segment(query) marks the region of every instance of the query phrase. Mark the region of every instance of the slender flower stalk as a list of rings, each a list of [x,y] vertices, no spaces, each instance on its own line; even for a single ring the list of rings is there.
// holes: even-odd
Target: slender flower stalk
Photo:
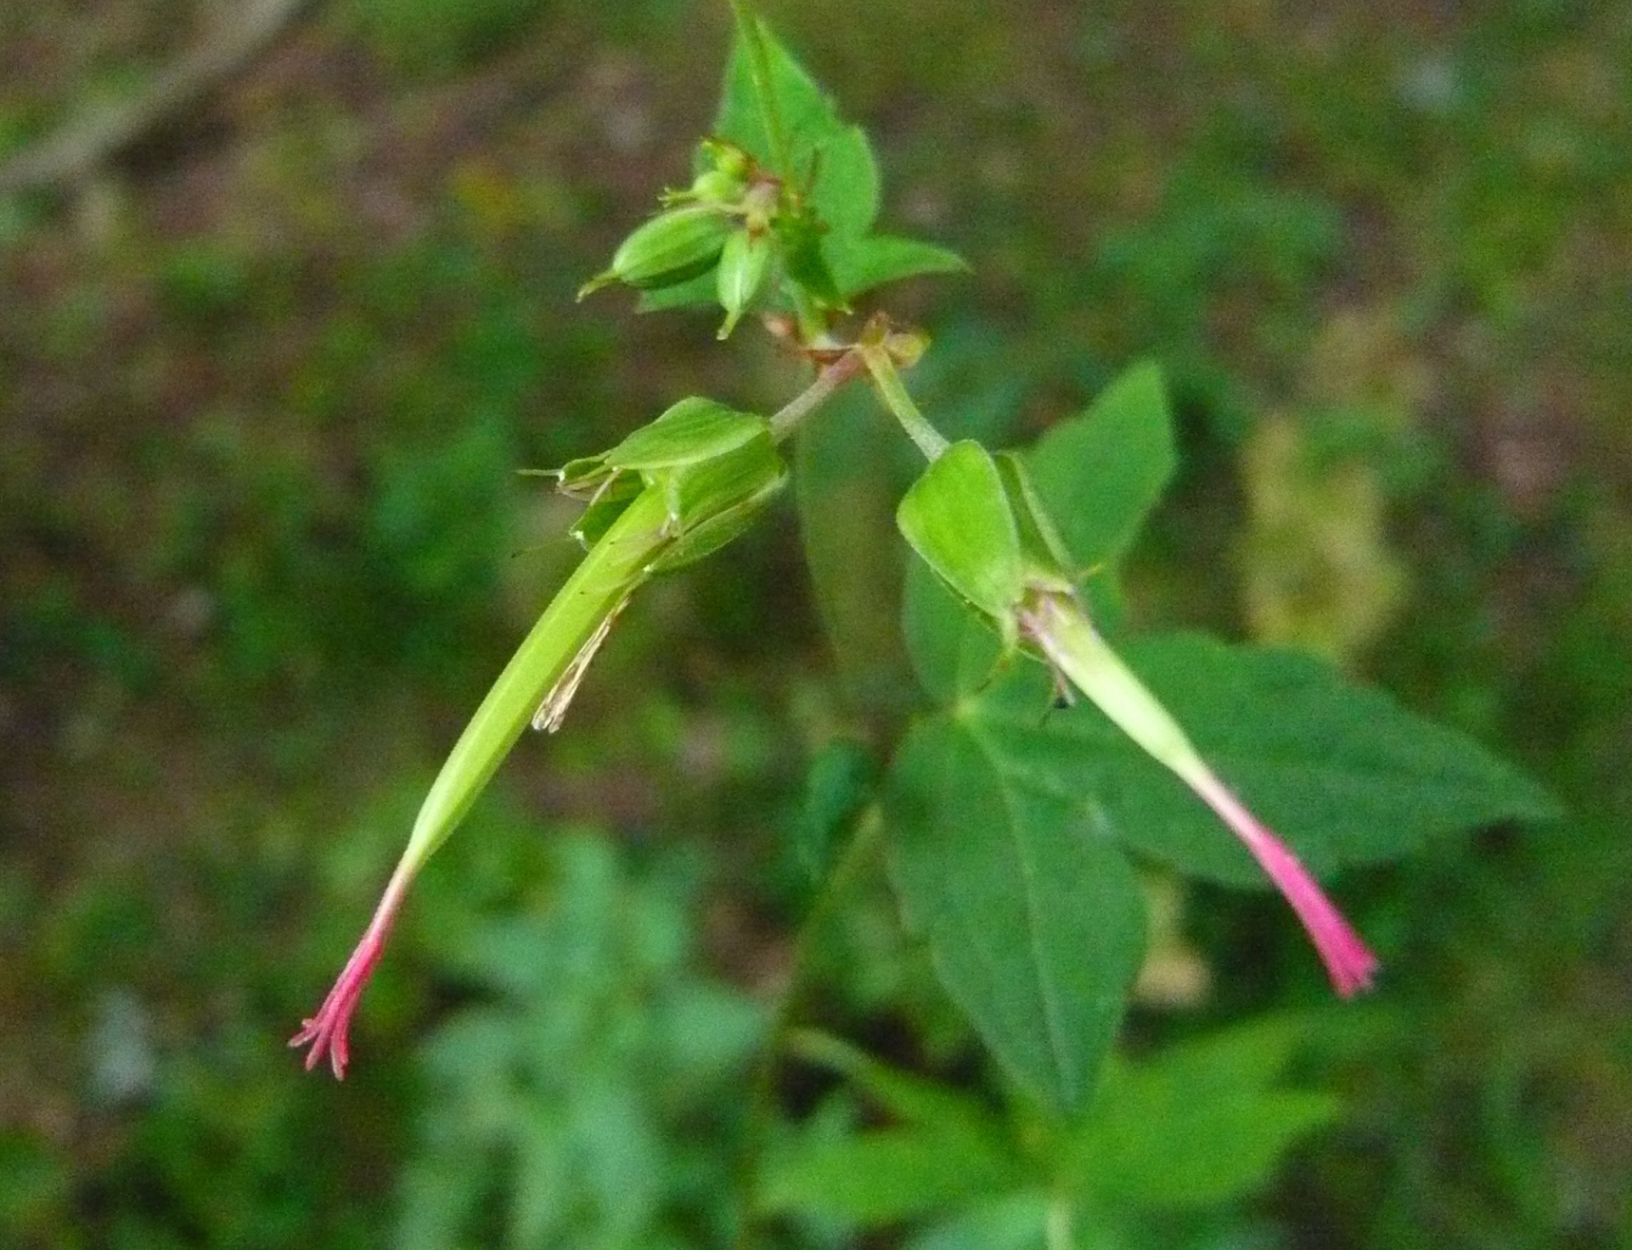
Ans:
[[[1326,968],[1336,992],[1346,998],[1370,987],[1380,963],[1293,852],[1253,815],[1202,759],[1180,726],[1095,630],[1075,598],[1059,594],[1038,595],[1035,607],[1022,612],[1022,630],[1049,662],[1143,749],[1177,775],[1239,838],[1299,916]]]

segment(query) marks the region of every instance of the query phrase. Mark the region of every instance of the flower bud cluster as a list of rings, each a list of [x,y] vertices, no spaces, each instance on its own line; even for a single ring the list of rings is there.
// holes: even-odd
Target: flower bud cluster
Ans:
[[[699,172],[687,189],[666,191],[661,198],[663,210],[633,231],[615,251],[610,266],[579,289],[579,299],[615,282],[649,292],[675,286],[714,272],[716,297],[726,316],[717,337],[727,339],[743,316],[763,302],[772,289],[778,265],[778,231],[796,212],[781,180],[761,168],[746,151],[722,140],[708,139],[698,149]]]

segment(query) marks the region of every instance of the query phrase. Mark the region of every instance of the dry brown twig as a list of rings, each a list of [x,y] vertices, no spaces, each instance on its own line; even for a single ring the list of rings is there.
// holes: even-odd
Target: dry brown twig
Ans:
[[[268,49],[313,0],[223,0],[219,7],[222,16],[206,39],[155,74],[149,84],[132,99],[77,115],[0,167],[0,195],[76,184],[184,109],[202,100]]]

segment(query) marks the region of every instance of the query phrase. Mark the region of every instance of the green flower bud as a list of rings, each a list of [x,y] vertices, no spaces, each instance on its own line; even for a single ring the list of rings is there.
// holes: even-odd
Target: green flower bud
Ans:
[[[718,300],[727,315],[716,336],[721,340],[728,338],[741,318],[763,291],[770,276],[774,250],[770,233],[739,229],[726,240],[716,274]]]
[[[669,210],[649,220],[629,235],[616,251],[610,267],[580,288],[579,299],[615,281],[646,290],[674,285],[706,271],[716,263],[732,227],[732,219],[717,206],[697,204]]]
[[[751,155],[739,146],[723,139],[711,138],[703,141],[700,146],[700,151],[713,168],[739,182],[746,182],[754,171],[756,163]]]

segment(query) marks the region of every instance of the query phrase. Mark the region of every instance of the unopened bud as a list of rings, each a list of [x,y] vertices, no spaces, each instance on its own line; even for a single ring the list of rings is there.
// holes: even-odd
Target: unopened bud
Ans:
[[[732,227],[731,219],[716,206],[697,204],[669,210],[649,220],[629,235],[616,251],[610,267],[581,288],[579,299],[615,281],[646,290],[674,285],[707,271],[718,259]]]
[[[741,318],[753,304],[767,284],[773,259],[773,244],[770,234],[742,228],[734,232],[725,242],[716,275],[718,300],[727,315],[716,336],[722,340],[728,338]]]

